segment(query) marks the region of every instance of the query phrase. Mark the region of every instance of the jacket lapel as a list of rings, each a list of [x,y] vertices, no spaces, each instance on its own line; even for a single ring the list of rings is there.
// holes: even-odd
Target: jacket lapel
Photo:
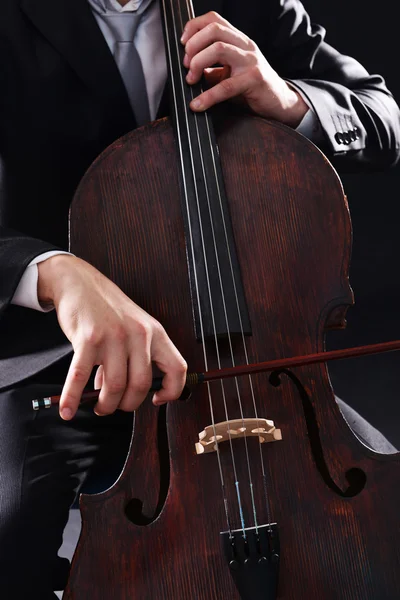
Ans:
[[[72,68],[85,84],[92,89],[96,96],[102,98],[113,112],[118,111],[118,119],[134,127],[135,123],[128,97],[117,67],[101,32],[86,0],[21,0],[21,8],[32,23],[41,33],[60,53],[68,62]]]
[[[119,120],[134,129],[135,122],[125,88],[113,58],[86,0],[20,0],[21,8],[34,26],[61,54],[84,83],[92,89],[96,96],[102,98],[115,114],[117,108]],[[194,0],[195,15],[199,16],[213,10],[219,13],[222,9],[223,0]],[[167,90],[165,90],[157,117],[167,114]]]

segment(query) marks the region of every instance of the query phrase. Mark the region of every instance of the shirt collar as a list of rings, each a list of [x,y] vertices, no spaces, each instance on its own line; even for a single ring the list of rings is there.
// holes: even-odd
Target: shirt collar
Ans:
[[[100,8],[102,12],[113,12],[117,13],[130,12],[137,11],[141,4],[143,0],[130,0],[125,6],[121,6],[117,0],[91,0],[91,4],[93,4]]]

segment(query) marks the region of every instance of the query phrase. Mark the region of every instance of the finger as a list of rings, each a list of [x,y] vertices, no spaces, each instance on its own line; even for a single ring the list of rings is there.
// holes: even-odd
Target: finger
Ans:
[[[205,81],[206,81],[208,86],[213,86],[222,81],[229,78],[231,74],[231,69],[227,66],[223,67],[208,68],[204,70]]]
[[[119,407],[121,410],[128,411],[137,410],[149,393],[152,383],[152,365],[150,349],[150,344],[145,353],[142,348],[138,347],[133,349],[129,359],[128,372],[128,381],[127,386]]]
[[[69,420],[74,416],[79,405],[83,391],[87,383],[96,360],[96,350],[92,345],[84,344],[76,349],[70,366],[62,392],[59,405],[60,416],[65,420]]]
[[[157,405],[162,404],[169,401],[179,399],[186,382],[187,366],[186,362],[175,346],[165,332],[154,342],[152,350],[153,355],[152,358],[162,372],[165,373],[162,383],[162,389],[154,394],[153,399],[153,403]]]
[[[94,382],[94,388],[97,390],[101,389],[103,382],[103,367],[101,364],[97,369]]]
[[[218,41],[214,43],[194,56],[190,63],[190,69],[187,74],[186,79],[189,84],[197,83],[201,78],[205,69],[211,67],[217,63],[230,66],[232,68],[250,68],[255,64],[257,59],[253,53],[245,51],[230,44]]]
[[[234,27],[225,19],[220,15],[214,11],[210,11],[210,12],[195,18],[188,21],[184,28],[183,33],[181,39],[182,44],[186,44],[189,39],[196,33],[211,23],[215,22],[230,28]]]
[[[152,376],[152,365],[151,344],[152,336],[149,330],[141,327],[131,339],[131,343],[129,349],[128,372],[128,379],[126,389],[120,404],[120,409],[127,411],[136,410],[143,401],[151,388]]]
[[[247,51],[252,51],[256,49],[255,44],[249,38],[239,31],[226,26],[217,22],[212,22],[203,29],[194,34],[186,44],[185,49],[186,54],[184,60],[184,65],[188,68],[192,58],[201,51],[218,41],[223,42]]]
[[[212,106],[229,99],[234,98],[248,91],[250,86],[248,74],[244,74],[241,76],[231,77],[222,81],[213,87],[201,94],[190,103],[191,109],[195,111],[203,111],[208,109]]]
[[[118,408],[125,390],[127,381],[127,364],[128,358],[126,349],[124,344],[109,342],[107,345],[103,354],[103,381],[98,400],[94,407],[94,411],[98,416],[103,416],[111,414]]]

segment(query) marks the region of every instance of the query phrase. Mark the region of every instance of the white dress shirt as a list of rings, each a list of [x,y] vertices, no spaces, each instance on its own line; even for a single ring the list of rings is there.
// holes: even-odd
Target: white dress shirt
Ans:
[[[160,12],[160,0],[154,0],[148,11],[146,18],[140,24],[136,32],[134,42],[142,63],[149,105],[151,120],[155,119],[167,78],[167,68],[163,38],[161,13]],[[21,278],[11,303],[17,305],[44,312],[52,310],[52,306],[40,304],[37,293],[38,273],[37,264],[57,254],[69,254],[58,250],[41,254],[31,261]],[[114,49],[115,41],[110,30],[98,16],[97,11],[102,10],[114,11],[121,13],[138,10],[142,0],[130,0],[125,6],[121,6],[117,0],[87,0],[92,7],[93,13],[112,54]],[[296,130],[312,141],[317,142],[321,137],[320,124],[311,106]],[[303,100],[308,104],[307,99]]]

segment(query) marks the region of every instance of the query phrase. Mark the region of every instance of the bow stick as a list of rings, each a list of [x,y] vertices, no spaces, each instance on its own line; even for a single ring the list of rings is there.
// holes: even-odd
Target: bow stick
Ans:
[[[186,387],[191,388],[203,383],[240,376],[304,366],[324,362],[393,351],[400,350],[400,340],[395,341],[317,353],[301,356],[271,360],[263,362],[207,371],[203,373],[189,373],[186,378]],[[48,408],[53,404],[58,404],[61,398],[60,394],[55,396],[32,400],[32,404],[34,411],[43,408]],[[83,393],[81,399],[82,403],[97,399],[101,390],[88,391]],[[153,379],[151,391],[157,391],[161,389],[162,385],[162,377],[157,377]]]

